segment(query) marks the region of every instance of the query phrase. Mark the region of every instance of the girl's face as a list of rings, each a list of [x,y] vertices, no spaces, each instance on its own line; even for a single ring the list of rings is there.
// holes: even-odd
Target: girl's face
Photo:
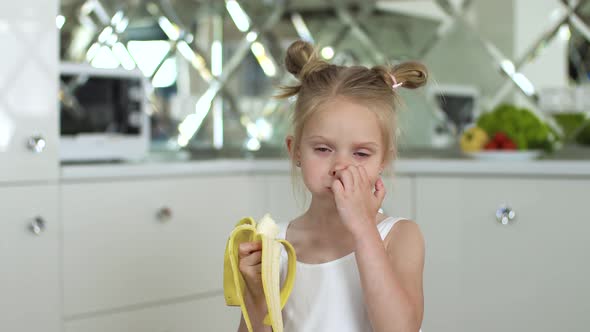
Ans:
[[[365,168],[373,186],[384,166],[383,164],[385,153],[383,143],[383,137],[376,114],[367,107],[345,98],[340,97],[323,105],[321,109],[309,118],[303,130],[299,151],[296,151],[293,157],[300,161],[302,174],[305,185],[313,195],[332,195],[330,186],[336,178],[335,172],[351,165],[361,165]]]

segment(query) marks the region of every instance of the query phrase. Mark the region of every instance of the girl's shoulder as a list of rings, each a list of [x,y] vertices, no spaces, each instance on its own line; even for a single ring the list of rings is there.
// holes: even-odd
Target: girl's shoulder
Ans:
[[[419,226],[415,221],[407,218],[396,218],[383,238],[386,247],[388,251],[395,250],[399,250],[403,248],[412,250],[412,248],[416,250],[415,246],[423,246],[424,240],[423,235]]]
[[[401,224],[405,222],[413,222],[407,218],[403,217],[395,216],[390,216],[379,214],[376,222],[377,228],[381,236],[382,240],[386,241],[389,240],[392,234],[392,230],[396,224]]]

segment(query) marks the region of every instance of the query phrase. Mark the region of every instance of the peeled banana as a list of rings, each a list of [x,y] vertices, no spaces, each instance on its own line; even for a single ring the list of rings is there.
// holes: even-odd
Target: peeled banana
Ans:
[[[272,326],[273,332],[283,332],[283,324],[281,312],[293,288],[295,278],[296,258],[295,251],[290,243],[282,239],[277,239],[279,228],[271,217],[267,214],[257,223],[251,218],[244,218],[239,221],[231,233],[227,243],[224,258],[224,295],[227,306],[240,306],[245,321],[249,332],[253,330],[244,300],[245,281],[239,270],[238,264],[239,260],[238,251],[240,243],[247,242],[262,241],[261,276],[264,294],[268,312],[262,323]],[[285,282],[282,289],[280,289],[280,262],[281,244],[285,246],[288,256],[288,268]]]

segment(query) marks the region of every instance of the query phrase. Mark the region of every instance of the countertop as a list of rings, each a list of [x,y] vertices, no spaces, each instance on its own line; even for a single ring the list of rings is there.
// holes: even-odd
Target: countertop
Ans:
[[[444,152],[422,151],[407,151],[400,153],[399,159],[395,161],[392,167],[395,174],[407,176],[418,175],[484,176],[523,176],[590,177],[590,156],[575,154],[569,157],[563,153],[555,154],[548,158],[525,161],[487,161],[471,159],[448,151]],[[61,180],[66,182],[97,179],[152,178],[171,176],[226,174],[289,174],[291,165],[286,158],[250,158],[186,159],[188,160],[152,157],[141,162],[113,163],[70,164],[61,166]]]

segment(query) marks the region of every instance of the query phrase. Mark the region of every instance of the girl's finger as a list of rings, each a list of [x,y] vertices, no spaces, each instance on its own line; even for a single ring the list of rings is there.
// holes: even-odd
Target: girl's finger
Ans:
[[[337,179],[333,181],[331,188],[332,191],[337,198],[340,197],[340,196],[344,190],[344,188],[342,182],[339,180]]]
[[[379,202],[378,206],[382,206],[382,205],[386,192],[384,184],[381,178],[378,178],[375,184],[375,189],[374,196],[377,198],[378,204]]]
[[[245,257],[251,254],[252,252],[259,251],[262,249],[262,245],[261,241],[255,241],[253,242],[244,242],[239,245],[238,250],[238,254],[239,258]]]
[[[240,258],[240,263],[244,266],[253,266],[257,265],[261,263],[261,259],[262,251],[256,251],[249,255],[242,258]]]
[[[352,190],[354,186],[354,180],[351,173],[350,172],[349,168],[347,168],[338,172],[337,171],[336,177],[339,178],[342,183],[344,190]]]
[[[349,169],[354,182],[355,188],[362,188],[363,184],[359,169],[358,170],[358,166],[351,166],[347,169]]]
[[[361,178],[364,184],[369,184],[370,182],[368,174],[365,167],[361,165],[360,167],[359,165],[359,169],[361,177]]]

